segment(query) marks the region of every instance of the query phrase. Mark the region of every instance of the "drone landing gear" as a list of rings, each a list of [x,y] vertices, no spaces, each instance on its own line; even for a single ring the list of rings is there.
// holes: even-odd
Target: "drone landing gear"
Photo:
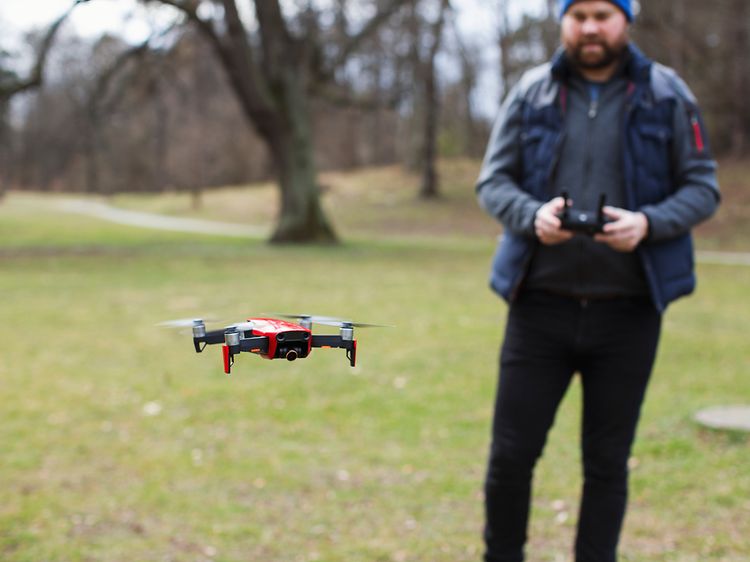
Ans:
[[[351,348],[346,350],[346,355],[350,362],[350,367],[355,367],[356,361],[356,340],[355,340],[351,343],[353,344]]]
[[[224,371],[227,375],[231,373],[231,368],[234,363],[234,355],[231,351],[229,345],[223,345],[222,348],[223,355]]]
[[[224,371],[227,375],[231,373],[231,368],[234,363],[234,356],[242,352],[261,353],[268,353],[268,338],[263,336],[254,337],[250,337],[239,339],[238,332],[231,332],[227,331],[226,343],[222,347],[224,367]]]
[[[354,367],[356,363],[356,350],[357,344],[356,340],[350,339],[345,339],[340,336],[330,335],[313,335],[312,347],[325,348],[341,348],[346,350],[346,355],[351,367]]]

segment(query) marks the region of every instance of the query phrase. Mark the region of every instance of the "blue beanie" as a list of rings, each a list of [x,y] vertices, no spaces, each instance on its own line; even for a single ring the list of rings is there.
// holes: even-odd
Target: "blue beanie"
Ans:
[[[630,0],[607,0],[619,8],[623,11],[628,21],[631,22],[633,21],[633,14]],[[560,0],[560,9],[559,16],[561,20],[563,16],[567,11],[571,5],[579,0]]]

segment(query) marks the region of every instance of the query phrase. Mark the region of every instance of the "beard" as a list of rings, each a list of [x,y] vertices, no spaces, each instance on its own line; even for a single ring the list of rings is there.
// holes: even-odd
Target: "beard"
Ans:
[[[620,58],[625,48],[625,43],[614,45],[607,45],[604,41],[582,41],[567,48],[567,54],[576,66],[583,69],[589,69],[594,70],[608,67]],[[585,48],[592,45],[596,45],[601,48],[597,56],[586,52]]]

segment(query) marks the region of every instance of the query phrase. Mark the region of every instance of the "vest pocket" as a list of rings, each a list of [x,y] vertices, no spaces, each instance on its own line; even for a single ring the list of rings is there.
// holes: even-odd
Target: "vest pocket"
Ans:
[[[527,151],[532,151],[532,156],[536,156],[536,152],[544,135],[544,130],[540,127],[536,127],[521,133],[521,144],[525,154],[525,156]]]
[[[636,176],[638,184],[636,188],[639,193],[639,204],[645,204],[660,200],[669,194],[671,187],[672,140],[673,134],[670,128],[665,126],[651,123],[638,123],[634,128],[635,134],[631,136],[635,155],[637,172]]]
[[[669,128],[653,124],[638,124],[637,129],[638,133],[647,141],[656,142],[659,144],[666,144],[670,142],[672,138],[672,132]]]
[[[523,166],[525,171],[525,175],[541,174],[543,175],[552,153],[553,134],[548,130],[540,126],[535,126],[521,133],[521,145],[523,157]]]

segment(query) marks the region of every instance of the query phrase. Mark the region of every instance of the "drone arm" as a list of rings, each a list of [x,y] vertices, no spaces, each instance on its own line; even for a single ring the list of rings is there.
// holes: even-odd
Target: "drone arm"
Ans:
[[[266,352],[268,348],[268,338],[264,336],[259,337],[251,337],[240,340],[239,346],[233,346],[233,354],[246,351],[249,352]],[[193,338],[195,348],[196,352],[202,352],[206,345],[217,344],[225,344],[226,340],[226,331],[222,329],[208,332],[203,336]]]
[[[193,337],[194,345],[196,352],[200,353],[208,344],[223,344],[225,340],[224,330],[215,330],[204,333],[205,335],[198,337]]]
[[[268,337],[264,336],[259,336],[257,337],[252,337],[240,340],[239,351],[244,352],[266,353],[268,350]]]
[[[356,340],[350,339],[345,339],[340,336],[332,335],[312,335],[312,347],[323,348],[342,348],[346,350],[347,357],[350,361],[350,365],[354,367],[356,363],[356,349],[357,345]]]
[[[229,375],[234,361],[234,355],[244,352],[265,353],[268,349],[268,337],[261,336],[240,339],[238,344],[229,346],[226,342],[222,347],[224,367],[224,372]]]
[[[339,348],[346,347],[342,344],[346,343],[340,336],[334,335],[312,335],[312,347],[322,347]]]

